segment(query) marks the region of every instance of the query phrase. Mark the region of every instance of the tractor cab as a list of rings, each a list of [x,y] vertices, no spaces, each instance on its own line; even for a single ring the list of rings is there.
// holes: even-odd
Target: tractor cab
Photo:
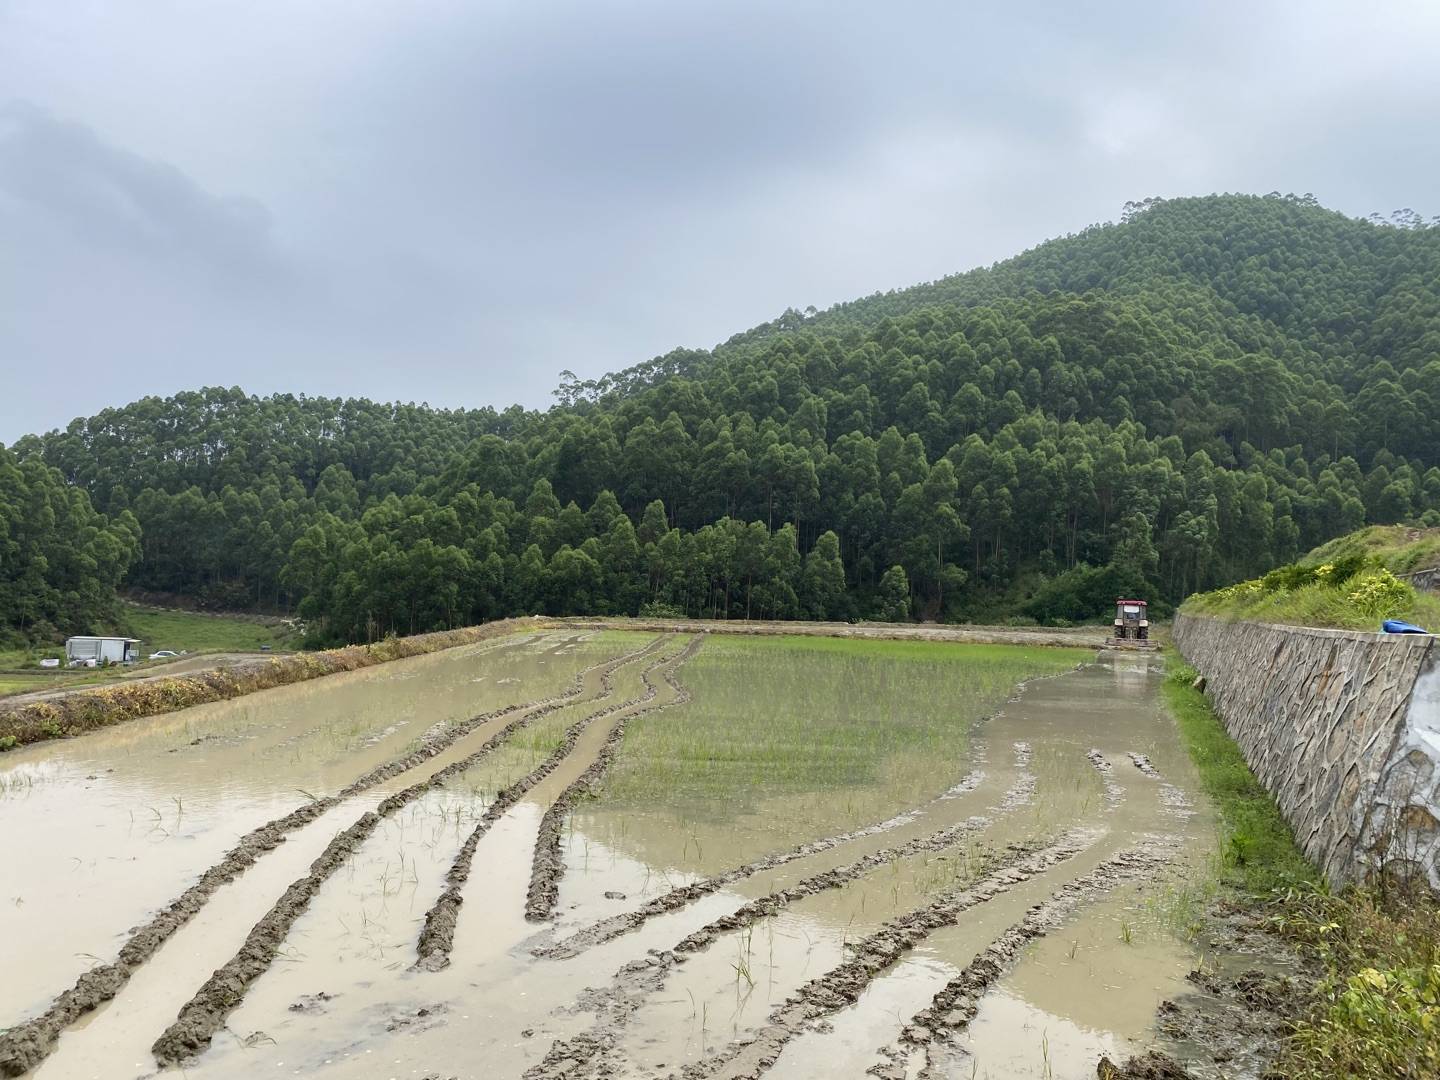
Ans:
[[[1149,640],[1149,629],[1146,600],[1122,599],[1117,600],[1116,614],[1113,622],[1115,640],[1141,642]]]

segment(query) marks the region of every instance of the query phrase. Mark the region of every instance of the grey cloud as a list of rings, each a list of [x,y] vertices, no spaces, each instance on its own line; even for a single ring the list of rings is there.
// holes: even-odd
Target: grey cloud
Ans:
[[[251,199],[218,197],[207,192],[175,167],[109,145],[83,124],[61,120],[25,101],[12,101],[0,107],[0,190],[25,210],[63,226],[82,242],[127,249],[148,257],[184,259],[189,264],[234,271],[272,258],[269,215],[261,204]]]
[[[544,404],[560,368],[591,377],[680,345],[710,345],[791,305],[825,304],[983,264],[1116,214],[1126,198],[1228,190],[1307,190],[1354,215],[1405,205],[1440,213],[1439,144],[1424,137],[1440,107],[1440,10],[1418,3],[1199,6],[903,3],[630,0],[356,5],[345,0],[239,5],[103,6],[82,15],[47,0],[0,5],[0,95],[38,103],[0,120],[0,376],[0,439],[142,394],[207,383],[467,405]],[[10,375],[59,364],[94,372],[57,402]]]

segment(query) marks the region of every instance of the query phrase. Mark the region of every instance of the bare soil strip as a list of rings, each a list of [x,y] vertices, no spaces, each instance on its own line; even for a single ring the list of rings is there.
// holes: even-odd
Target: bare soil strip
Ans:
[[[752,1039],[735,1042],[724,1052],[685,1070],[687,1077],[707,1077],[720,1072],[740,1056],[758,1048],[767,1068],[783,1046],[812,1020],[833,1012],[856,999],[872,979],[936,929],[956,923],[965,910],[986,902],[1087,848],[1099,834],[1076,832],[1045,848],[1035,843],[1011,845],[997,857],[998,866],[979,881],[950,892],[936,902],[894,920],[854,946],[854,957],[804,986],[771,1013],[769,1024]],[[592,1029],[569,1040],[556,1040],[540,1063],[525,1072],[525,1080],[572,1080],[610,1075],[614,1072],[608,1059],[618,1044],[623,1027],[649,996],[661,989],[669,972],[685,958],[683,954],[703,949],[739,915],[738,911],[688,936],[675,949],[631,962],[620,969],[608,989],[582,995],[581,1007],[597,1015]],[[766,898],[746,907],[756,908],[753,919],[768,913],[757,908],[773,898]]]
[[[639,908],[600,920],[559,942],[533,949],[532,955],[555,959],[568,959],[638,929],[651,918],[676,911],[739,880],[911,823],[922,813],[923,808],[916,807],[886,820],[852,831],[818,839],[789,850],[769,855],[702,880],[678,887],[648,902]],[[1017,743],[1015,747],[1019,772],[1015,782],[1006,792],[998,809],[1006,813],[1026,804],[1033,798],[1035,779],[1029,769],[1030,751],[1027,744]],[[977,788],[984,773],[972,773],[954,787],[936,797],[932,802],[947,800]]]
[[[675,680],[675,671],[695,654],[705,639],[697,634],[671,665],[661,673],[675,694],[669,702],[653,709],[645,709],[620,715],[594,760],[554,801],[542,818],[533,854],[531,880],[527,896],[525,916],[528,921],[540,922],[551,918],[558,900],[560,879],[565,874],[565,862],[562,851],[561,835],[564,819],[581,799],[595,792],[611,766],[623,740],[628,721],[640,715],[684,704],[690,700],[690,692]]]
[[[527,792],[551,773],[571,754],[584,731],[595,722],[611,715],[634,710],[633,715],[650,711],[643,707],[657,696],[658,688],[649,678],[656,669],[667,666],[672,670],[693,655],[700,639],[696,638],[679,656],[660,660],[646,668],[641,674],[646,689],[639,697],[621,702],[587,716],[569,728],[557,749],[530,773],[500,791],[465,841],[446,875],[446,888],[425,916],[425,923],[418,940],[416,969],[436,972],[448,966],[465,885],[468,880],[478,844],[500,817],[523,798]],[[667,679],[678,690],[678,684]]]
[[[247,833],[225,857],[204,872],[199,880],[132,934],[112,963],[98,964],[79,977],[74,986],[60,994],[43,1013],[0,1034],[0,1075],[15,1077],[33,1069],[51,1053],[62,1030],[116,995],[138,968],[199,911],[218,889],[239,877],[263,855],[285,841],[287,835],[307,825],[347,799],[424,763],[482,725],[506,715],[521,714],[475,753],[439,772],[422,786],[425,790],[470,767],[520,728],[568,704],[583,693],[586,676],[598,670],[601,674],[601,689],[596,701],[610,694],[610,679],[614,671],[658,648],[663,639],[658,638],[641,649],[585,668],[559,695],[509,706],[479,715],[447,728],[432,728],[413,752],[374,768],[334,795],[318,798]],[[332,845],[339,844],[349,831],[336,837]]]
[[[1015,960],[1025,945],[1055,928],[1084,903],[1128,881],[1153,874],[1174,857],[1174,839],[1155,837],[1106,859],[1090,872],[1066,883],[1042,903],[1030,909],[1022,920],[1009,927],[934,996],[930,1006],[915,1015],[903,1030],[896,1043],[878,1052],[888,1060],[866,1071],[885,1080],[905,1080],[912,1055],[924,1048],[925,1064],[917,1080],[930,1080],[943,1074],[941,1062],[931,1055],[935,1043],[947,1043],[967,1028],[979,1010],[981,1000]]]
[[[816,636],[868,640],[930,641],[988,644],[1011,644],[1095,649],[1101,646],[1105,639],[1095,627],[1057,628],[1005,628],[993,626],[929,625],[874,623],[809,622],[742,620],[693,620],[677,619],[564,617],[549,620],[550,625],[587,629],[623,629],[653,632],[724,634],[752,636]]]
[[[250,984],[268,969],[293,924],[307,908],[326,880],[373,834],[381,820],[469,769],[523,728],[543,716],[572,704],[568,692],[530,709],[497,731],[477,751],[444,767],[426,779],[390,796],[334,838],[312,865],[308,874],[292,883],[268,913],[256,924],[235,956],[213,974],[181,1010],[176,1020],[154,1043],[151,1049],[160,1065],[177,1064],[206,1048],[231,1011],[240,1004]],[[611,695],[613,671],[655,650],[663,639],[658,639],[640,650],[600,665],[602,689],[597,701]]]

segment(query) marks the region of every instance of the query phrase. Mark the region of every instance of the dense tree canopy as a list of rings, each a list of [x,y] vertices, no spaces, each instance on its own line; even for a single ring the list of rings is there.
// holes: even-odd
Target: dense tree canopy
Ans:
[[[710,351],[681,350],[593,383],[565,373],[552,410],[457,410],[209,389],[112,409],[15,446],[22,474],[66,479],[68,504],[109,514],[89,526],[108,537],[144,536],[130,582],[227,605],[295,605],[338,638],[420,630],[523,611],[632,613],[647,605],[711,617],[972,617],[1001,611],[1046,620],[1092,617],[1116,592],[1145,590],[1160,601],[1256,575],[1364,522],[1440,521],[1440,227],[1347,219],[1299,196],[1151,200],[1128,206],[1122,221],[1048,243],[997,266],[807,314],[791,311]],[[51,579],[6,547],[0,589],[19,578]],[[0,617],[11,623],[79,616],[34,613],[2,595]],[[114,560],[94,559],[102,594],[128,562],[122,543]],[[0,472],[0,530],[11,494]]]
[[[86,492],[70,484],[35,456],[21,460],[0,446],[0,617],[0,629],[38,638],[52,638],[67,632],[83,632],[94,623],[113,616],[116,586],[140,553],[140,527],[133,514],[123,511],[109,519],[95,511]]]

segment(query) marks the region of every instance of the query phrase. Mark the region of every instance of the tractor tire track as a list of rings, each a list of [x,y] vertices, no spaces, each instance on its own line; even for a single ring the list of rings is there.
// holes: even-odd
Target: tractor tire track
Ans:
[[[749,902],[734,912],[720,917],[686,937],[671,950],[682,963],[684,955],[705,950],[722,934],[738,930],[777,913],[791,903],[824,891],[841,887],[870,871],[901,859],[927,852],[944,851],[965,837],[988,826],[991,819],[977,816],[926,836],[871,853],[849,864],[816,874],[794,885]]]
[[[503,814],[520,801],[527,792],[551,773],[571,754],[584,731],[595,722],[615,713],[633,709],[648,713],[643,707],[658,695],[658,688],[650,679],[651,672],[668,665],[672,669],[693,654],[694,649],[688,646],[678,657],[661,659],[642,671],[642,677],[646,690],[639,697],[616,704],[588,716],[570,727],[556,750],[531,772],[498,793],[462,846],[446,876],[446,887],[427,913],[417,944],[415,969],[434,972],[448,966],[465,886],[469,877],[475,852],[480,841]]]
[[[892,920],[853,947],[853,957],[802,987],[770,1014],[769,1023],[753,1038],[734,1043],[725,1051],[683,1071],[692,1080],[717,1074],[743,1053],[757,1049],[766,1069],[786,1043],[813,1021],[856,1000],[870,981],[939,928],[955,924],[965,911],[988,901],[1087,848],[1099,834],[1074,832],[1045,848],[1036,843],[1010,845],[987,870],[985,878],[949,892],[934,903]],[[525,1080],[569,1080],[610,1076],[617,1071],[609,1060],[618,1046],[623,1029],[647,998],[662,988],[670,971],[685,960],[685,953],[703,949],[739,915],[738,911],[690,935],[673,949],[630,962],[618,971],[609,989],[584,993],[579,1008],[597,1014],[592,1029],[568,1040],[555,1040],[542,1061],[524,1073]],[[755,919],[766,913],[757,907]]]
[[[414,751],[372,769],[336,794],[315,799],[289,813],[252,829],[219,861],[203,872],[200,878],[142,926],[132,932],[113,962],[99,964],[86,971],[40,1015],[0,1032],[0,1076],[16,1077],[36,1067],[53,1051],[61,1031],[119,994],[133,973],[198,912],[218,889],[234,881],[266,854],[285,841],[288,834],[304,827],[348,799],[427,762],[485,723],[517,712],[522,714],[466,761],[485,755],[517,729],[581,696],[587,675],[601,670],[602,691],[597,700],[609,694],[609,677],[621,666],[633,662],[659,646],[659,637],[640,650],[587,667],[574,677],[572,685],[557,695],[482,713],[450,728],[431,728]]]
[[[1091,764],[1101,776],[1104,792],[1104,801],[1107,809],[1113,809],[1123,802],[1125,797],[1125,789],[1114,780],[1112,763],[1097,749],[1092,748],[1087,751],[1087,757]]]
[[[651,918],[674,912],[735,882],[835,848],[912,823],[925,811],[922,807],[915,807],[891,818],[856,830],[818,839],[783,852],[772,854],[704,879],[674,889],[651,900],[637,909],[605,918],[577,931],[562,941],[533,949],[531,955],[554,959],[571,959],[592,948],[639,929]],[[1028,745],[1017,743],[1015,749],[1017,764],[1016,778],[992,812],[1007,813],[1027,804],[1034,798],[1035,778],[1029,768],[1030,752]],[[940,802],[978,788],[984,772],[975,772],[931,801]]]
[[[474,752],[442,768],[428,778],[390,796],[335,837],[311,866],[309,874],[293,882],[261,920],[253,927],[237,954],[210,977],[180,1011],[176,1021],[153,1043],[152,1052],[161,1066],[182,1062],[206,1048],[231,1011],[240,1004],[250,984],[269,968],[286,936],[328,878],[374,833],[381,820],[468,770],[533,721],[573,704],[563,694],[509,722]],[[602,700],[613,692],[613,672],[658,648],[661,638],[642,649],[600,666],[602,691],[597,700]]]
[[[981,1001],[1028,943],[1051,932],[1082,905],[1126,882],[1155,873],[1175,856],[1174,838],[1152,838],[1149,843],[1133,846],[1103,861],[1095,869],[1064,884],[1005,931],[934,995],[930,1006],[913,1016],[894,1044],[877,1051],[887,1060],[866,1070],[882,1080],[906,1080],[919,1052],[924,1051],[925,1063],[916,1080],[935,1080],[945,1074],[933,1051],[937,1044],[949,1043],[970,1024],[979,1011]]]
[[[1194,805],[1181,789],[1166,781],[1163,775],[1152,763],[1147,755],[1134,752],[1128,752],[1131,761],[1142,774],[1159,782],[1159,793],[1163,814],[1184,820],[1194,816],[1195,812]]]
[[[856,945],[854,957],[804,986],[770,1014],[769,1024],[749,1039],[739,1040],[724,1051],[683,1071],[687,1080],[696,1080],[721,1075],[753,1079],[768,1071],[786,1045],[812,1023],[854,1003],[873,980],[938,929],[955,925],[966,911],[1083,852],[1099,839],[1100,833],[1076,830],[1049,846],[971,886],[954,892],[929,906],[892,921]]]
[[[675,679],[675,672],[697,652],[704,639],[697,634],[670,666],[664,669],[663,676],[676,695],[664,705],[623,715],[617,720],[593,763],[558,796],[543,816],[534,848],[531,879],[527,894],[525,918],[533,922],[542,922],[551,918],[558,900],[560,880],[566,871],[561,842],[563,821],[581,799],[594,793],[610,768],[624,738],[628,721],[637,717],[684,704],[690,700],[690,692]]]

